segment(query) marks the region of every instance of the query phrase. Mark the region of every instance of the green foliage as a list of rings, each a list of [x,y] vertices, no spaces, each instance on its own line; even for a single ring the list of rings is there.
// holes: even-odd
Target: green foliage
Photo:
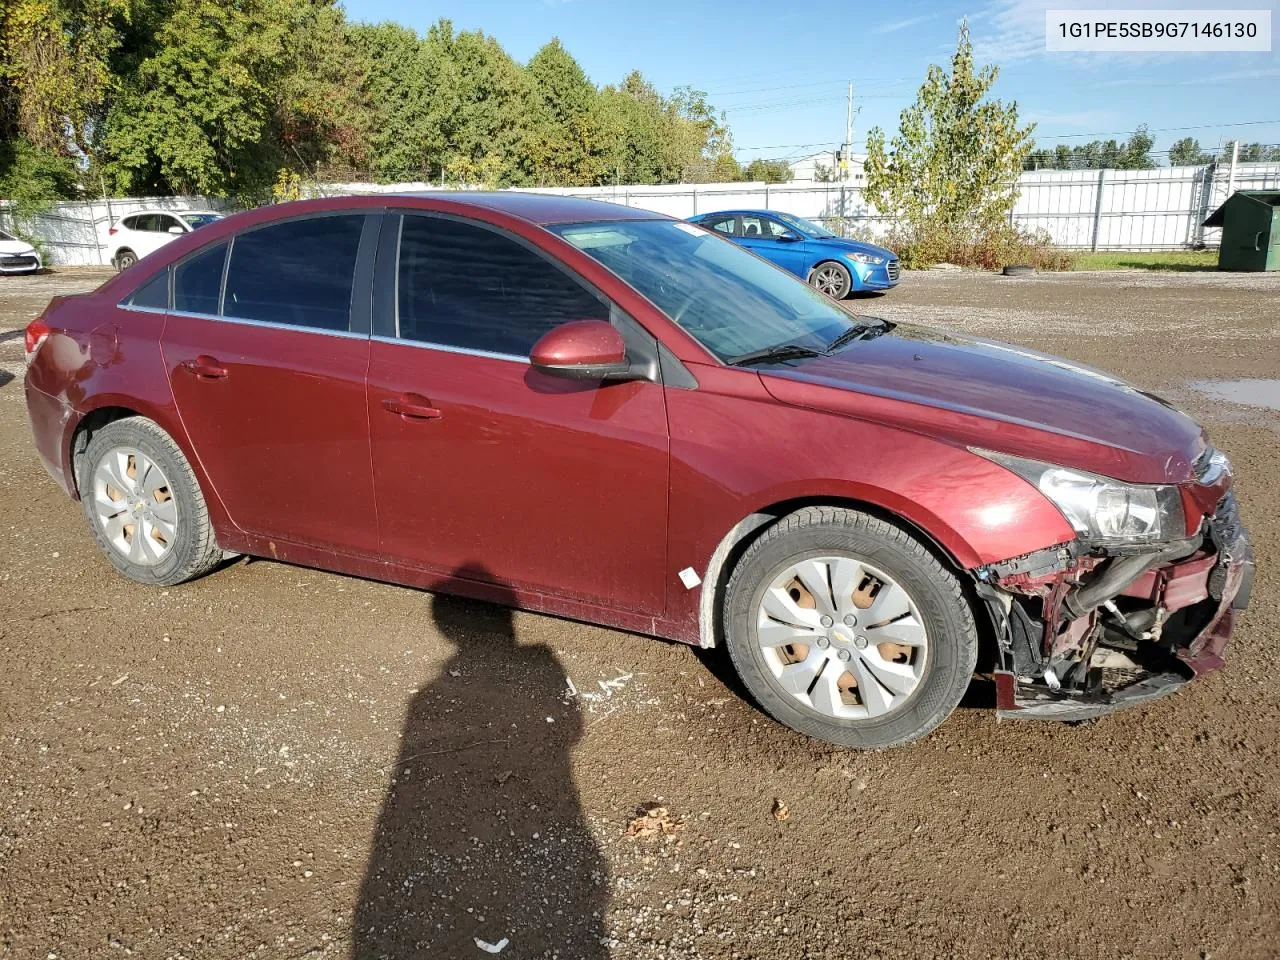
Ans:
[[[781,183],[790,182],[792,175],[790,166],[786,161],[757,159],[751,161],[744,170],[742,179],[750,182]]]
[[[263,201],[308,179],[428,180],[490,185],[578,185],[735,179],[740,175],[726,125],[701,92],[682,87],[665,97],[636,72],[616,86],[596,87],[560,42],[553,39],[524,66],[514,61],[493,37],[440,20],[423,35],[397,24],[351,24],[333,0],[9,0],[0,7],[0,139],[8,143],[22,133],[33,146],[78,164],[87,183],[125,194],[195,192]]]
[[[1113,139],[1104,141],[1098,140],[1072,146],[1060,143],[1052,150],[1043,148],[1032,151],[1028,157],[1026,165],[1028,169],[1149,169],[1155,166],[1149,154],[1154,142],[1145,124],[1137,128],[1123,144]]]
[[[287,73],[290,37],[303,28],[309,6],[304,0],[244,0],[230,5],[219,0],[177,0],[154,36],[155,51],[141,60],[136,73],[127,79],[105,119],[106,179],[124,192],[167,192],[217,194],[261,191],[272,182],[284,151],[278,137],[272,136],[276,89]]]
[[[1190,137],[1185,137],[1173,143],[1169,151],[1168,158],[1170,166],[1191,165],[1202,165],[1212,162],[1213,157],[1201,149],[1200,145],[1197,139]]]
[[[78,172],[72,160],[53,151],[35,146],[24,136],[0,142],[0,199],[11,201],[15,204],[14,215],[20,219],[26,219],[46,209],[52,201],[76,197],[78,182]]]
[[[910,269],[924,269],[939,263],[997,271],[1008,265],[1029,265],[1041,270],[1057,271],[1071,269],[1073,256],[1055,246],[1046,232],[1026,233],[1006,223],[992,225],[982,231],[940,228],[927,225],[900,229],[881,242],[898,254],[903,265]]]
[[[1258,143],[1242,143],[1239,148],[1238,157],[1238,162],[1280,162],[1280,146],[1274,145],[1265,145]],[[1232,158],[1232,147],[1228,145],[1222,149],[1220,160],[1229,163]]]
[[[967,30],[962,32],[948,72],[931,64],[915,103],[901,113],[899,132],[887,148],[884,132],[876,127],[869,132],[865,196],[883,213],[894,217],[915,234],[935,231],[952,237],[989,230],[1006,219],[1016,199],[1016,180],[1030,148],[1032,127],[1019,127],[1016,104],[985,99],[999,72],[993,65],[975,71]]]

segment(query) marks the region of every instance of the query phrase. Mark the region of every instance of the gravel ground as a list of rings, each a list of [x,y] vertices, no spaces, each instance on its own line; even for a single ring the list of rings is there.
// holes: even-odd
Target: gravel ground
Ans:
[[[0,957],[489,957],[477,939],[507,958],[1177,957],[1273,958],[1280,933],[1280,696],[1277,685],[1280,411],[1216,400],[1192,384],[1212,379],[1276,377],[1280,367],[1280,275],[1076,274],[1015,280],[969,274],[910,274],[896,292],[852,306],[891,318],[925,320],[1058,353],[1116,372],[1173,399],[1204,421],[1235,463],[1244,514],[1255,535],[1260,577],[1225,671],[1152,706],[1079,726],[996,721],[980,683],[957,714],[926,740],[890,753],[852,753],[826,747],[776,726],[745,701],[719,657],[631,635],[263,561],[239,561],[180,589],[150,590],[116,577],[96,551],[79,510],[45,476],[30,443],[21,388],[21,328],[52,294],[94,287],[102,271],[66,271],[0,282]],[[658,806],[629,829],[640,803]]]

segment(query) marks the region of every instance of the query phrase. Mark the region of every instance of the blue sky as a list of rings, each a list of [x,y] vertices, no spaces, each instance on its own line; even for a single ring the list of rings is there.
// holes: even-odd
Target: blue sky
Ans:
[[[686,84],[707,92],[712,103],[727,113],[740,159],[803,156],[840,141],[844,136],[846,82],[855,86],[854,149],[873,125],[894,132],[900,110],[912,101],[929,62],[946,63],[961,16],[968,15],[977,56],[1001,65],[995,96],[1017,101],[1023,118],[1036,121],[1039,144],[1083,142],[1099,134],[1120,139],[1141,122],[1150,125],[1159,151],[1181,136],[1196,136],[1207,149],[1234,138],[1280,145],[1280,53],[1265,53],[1080,54],[1044,52],[1044,10],[1120,6],[1097,0],[995,0],[985,3],[865,3],[858,0],[812,0],[804,5],[752,0],[650,0],[631,4],[608,0],[437,0],[409,5],[388,0],[344,0],[349,17],[367,21],[394,20],[422,30],[443,16],[462,29],[481,29],[495,36],[514,58],[524,62],[545,42],[557,35],[597,84],[611,83],[637,67],[663,91]],[[1124,1],[1123,7],[1271,9],[1275,21],[1280,0]]]

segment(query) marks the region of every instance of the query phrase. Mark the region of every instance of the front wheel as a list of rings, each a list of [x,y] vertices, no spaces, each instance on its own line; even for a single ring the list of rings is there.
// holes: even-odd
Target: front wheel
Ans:
[[[843,508],[824,507],[803,509],[770,527],[745,551],[727,586],[724,605],[725,639],[732,661],[745,686],[769,715],[794,730],[847,747],[878,748],[900,745],[927,735],[953,711],[968,687],[977,660],[978,640],[973,614],[957,577],[917,540],[901,528],[867,514]]]
[[[848,295],[852,286],[852,279],[848,270],[842,265],[833,261],[828,261],[819,264],[812,272],[809,278],[810,285],[836,300],[842,299]]]
[[[115,421],[94,432],[77,470],[81,501],[97,542],[114,567],[129,578],[144,584],[168,586],[188,581],[211,570],[223,556],[214,538],[205,501],[189,463],[177,444],[155,423],[139,416]]]

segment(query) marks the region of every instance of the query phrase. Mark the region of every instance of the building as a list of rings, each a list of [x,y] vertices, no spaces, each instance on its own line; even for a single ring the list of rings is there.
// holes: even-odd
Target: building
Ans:
[[[827,150],[796,160],[790,164],[793,182],[812,182],[822,180],[837,182],[844,180],[850,184],[860,186],[865,183],[864,165],[866,154],[852,153],[847,177],[840,176],[837,151]]]

